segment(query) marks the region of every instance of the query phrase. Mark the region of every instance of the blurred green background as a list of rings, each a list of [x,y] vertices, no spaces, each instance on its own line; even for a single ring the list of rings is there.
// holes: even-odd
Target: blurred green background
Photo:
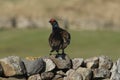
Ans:
[[[120,57],[120,36],[119,38],[120,32],[110,31],[83,31],[69,30],[69,31],[71,34],[72,39],[71,40],[71,44],[66,48],[65,52],[72,58],[77,57],[81,57],[86,58],[96,56],[105,55],[110,57],[114,60]],[[49,54],[50,48],[48,42],[48,38],[51,31],[50,29],[45,29],[41,28],[39,29],[16,29],[4,30],[0,31],[0,37],[1,35],[0,42],[0,57],[11,56],[11,55],[15,55],[23,57],[30,56],[48,56]],[[53,54],[55,54],[54,52]]]
[[[11,56],[14,55],[22,57],[33,56],[48,56],[50,52],[50,46],[49,48],[48,38],[51,32],[51,26],[48,22],[51,17],[56,18],[59,22],[61,27],[66,29],[66,25],[71,35],[71,43],[65,50],[65,51],[71,58],[78,57],[87,58],[95,56],[105,55],[110,57],[114,60],[118,59],[120,56],[120,22],[119,24],[120,18],[120,1],[118,0],[0,0],[0,58],[7,56]],[[55,54],[57,53],[52,53]]]

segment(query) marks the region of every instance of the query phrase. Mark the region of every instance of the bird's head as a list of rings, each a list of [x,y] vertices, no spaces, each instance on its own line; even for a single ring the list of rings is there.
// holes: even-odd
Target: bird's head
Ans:
[[[53,28],[58,28],[59,26],[57,21],[53,18],[51,18],[50,21],[49,21]]]

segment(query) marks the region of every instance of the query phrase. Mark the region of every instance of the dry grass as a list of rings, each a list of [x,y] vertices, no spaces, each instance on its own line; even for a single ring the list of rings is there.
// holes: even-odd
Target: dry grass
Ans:
[[[113,26],[118,26],[120,25],[119,20],[120,22],[120,1],[118,0],[0,0],[0,16],[5,16],[9,17],[14,16],[24,16],[28,17],[37,18],[47,19],[52,17],[67,18],[70,22],[71,23],[75,21],[81,21],[81,19],[91,21],[93,20],[93,24],[97,23],[95,21],[106,23],[105,26],[109,26],[109,24],[113,24]],[[98,23],[97,26],[99,25]],[[92,25],[87,25],[90,26]],[[87,24],[86,22],[85,24]]]
[[[88,18],[94,17],[108,19],[116,20],[120,18],[120,8],[119,10],[120,5],[120,1],[118,0],[89,0],[91,1],[87,0],[68,0],[70,1],[66,0],[67,1],[61,0],[0,0],[0,15],[6,15],[10,16],[11,15],[17,15],[34,16],[45,16],[43,17],[48,16],[46,17],[53,16],[62,16],[67,17],[71,19],[76,18],[77,16],[77,18],[82,16],[83,17],[90,17]]]

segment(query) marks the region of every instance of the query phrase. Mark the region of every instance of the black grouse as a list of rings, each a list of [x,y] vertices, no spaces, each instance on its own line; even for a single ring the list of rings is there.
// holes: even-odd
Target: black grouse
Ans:
[[[61,49],[62,50],[62,54],[64,54],[64,50],[67,46],[68,45],[70,44],[70,40],[71,36],[70,38],[70,33],[69,33],[65,30],[59,27],[59,26],[58,22],[54,19],[52,19],[54,18],[50,19],[49,23],[50,22],[52,26],[52,32],[49,37],[49,41],[50,47],[53,49],[49,52],[53,52],[56,51],[59,55],[59,50]]]

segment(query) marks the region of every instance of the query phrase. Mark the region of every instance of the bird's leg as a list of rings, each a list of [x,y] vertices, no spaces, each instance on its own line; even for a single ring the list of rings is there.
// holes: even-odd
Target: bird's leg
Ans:
[[[56,50],[57,54],[59,54],[59,50]]]
[[[64,52],[64,49],[62,49],[62,54],[66,54]]]

